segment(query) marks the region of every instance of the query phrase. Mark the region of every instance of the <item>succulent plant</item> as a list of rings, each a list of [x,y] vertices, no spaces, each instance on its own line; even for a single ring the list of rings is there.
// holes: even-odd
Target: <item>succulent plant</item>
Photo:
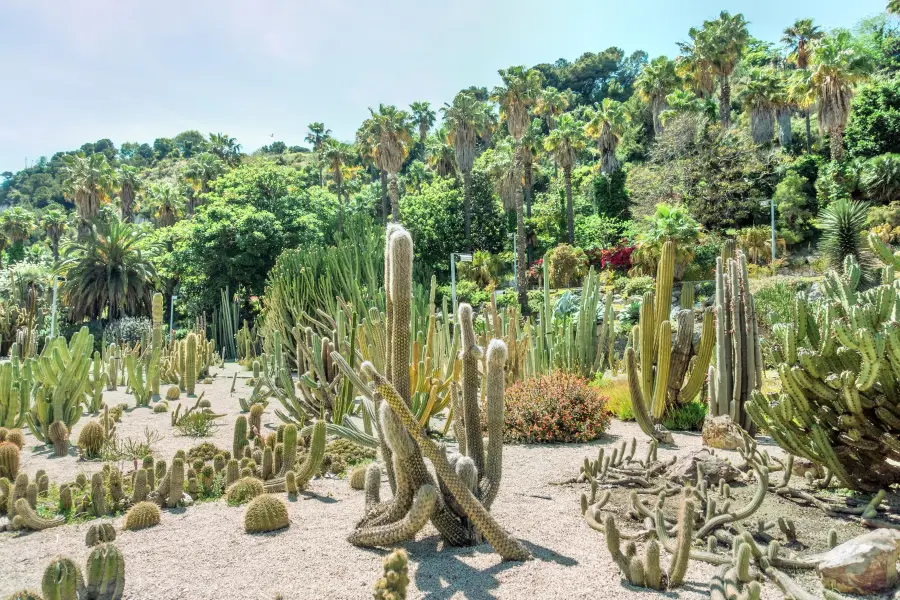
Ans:
[[[125,577],[125,562],[122,554],[112,543],[106,543],[93,548],[87,560],[87,574],[86,597],[91,600],[121,600],[124,591]]]
[[[384,575],[376,583],[374,590],[374,600],[405,600],[409,583],[408,568],[408,557],[406,551],[402,549],[397,549],[390,553],[384,560]]]
[[[10,443],[14,444],[21,450],[24,446],[24,432],[20,429],[10,429],[6,437],[6,441]]]
[[[87,532],[85,542],[87,547],[92,547],[101,544],[114,541],[116,537],[115,530],[111,523],[107,522],[102,522],[100,523],[95,523],[90,525]]]
[[[49,564],[45,570],[42,581],[43,600],[79,600],[84,594],[84,583],[80,569],[74,562],[66,558],[57,558]]]
[[[81,450],[83,455],[88,458],[96,458],[100,456],[105,440],[105,434],[103,426],[97,421],[89,421],[82,429],[78,438],[78,445]]]
[[[38,531],[62,525],[65,521],[65,517],[58,517],[51,519],[46,519],[38,515],[26,498],[19,498],[15,503],[15,516],[19,521],[22,528]]]
[[[248,437],[252,439],[261,433],[262,429],[262,416],[264,412],[264,406],[261,404],[255,404],[251,406],[249,414],[248,431]]]
[[[9,596],[7,596],[5,600],[43,600],[38,592],[27,590],[21,590],[16,592],[15,592]]]
[[[232,458],[227,461],[226,466],[226,471],[225,482],[226,488],[230,486],[238,480],[240,472],[239,464],[236,458]]]
[[[5,477],[9,479],[13,479],[18,475],[20,460],[20,454],[19,447],[13,443],[9,442],[4,442],[0,444],[0,477]]]
[[[153,413],[163,413],[168,412],[169,407],[167,401],[161,401],[154,404],[153,409]]]
[[[232,456],[235,458],[241,458],[244,454],[244,448],[248,446],[248,433],[247,429],[248,425],[247,419],[245,415],[240,415],[236,418],[234,430]]]
[[[142,501],[131,507],[126,513],[123,526],[127,530],[134,531],[154,526],[159,524],[161,515],[159,507],[154,502]]]
[[[349,480],[352,489],[359,490],[363,490],[365,487],[366,473],[367,467],[364,465],[355,467],[350,473]]]
[[[73,509],[73,497],[71,488],[69,484],[64,484],[60,487],[59,496],[59,513],[67,513]]]
[[[244,519],[245,531],[249,533],[264,533],[284,529],[290,525],[286,503],[271,494],[263,494],[254,498],[249,504],[246,510]]]
[[[226,499],[229,505],[238,505],[243,504],[260,495],[266,492],[262,482],[254,477],[242,477],[226,489]]]
[[[48,427],[48,439],[53,444],[56,457],[65,457],[68,453],[70,432],[66,424],[61,421],[55,421]]]
[[[179,399],[181,392],[177,385],[172,385],[167,388],[166,395],[166,400],[170,401],[174,401]]]
[[[108,514],[108,506],[106,500],[106,488],[104,484],[104,479],[102,473],[97,472],[92,475],[91,484],[91,501],[94,513],[97,517],[102,517]]]

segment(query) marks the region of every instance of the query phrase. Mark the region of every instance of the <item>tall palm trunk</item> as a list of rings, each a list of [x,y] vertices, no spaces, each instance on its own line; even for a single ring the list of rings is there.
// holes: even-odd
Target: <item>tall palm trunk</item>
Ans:
[[[60,240],[59,236],[51,236],[51,246],[52,254],[55,260],[59,261],[59,244]]]
[[[527,275],[527,268],[524,239],[525,241],[525,228],[524,217],[523,196],[521,187],[517,185],[515,194],[517,243],[516,244],[516,277],[518,292],[518,299],[520,306],[520,311],[523,316],[530,314],[528,306]]]
[[[464,227],[466,242],[472,248],[471,239],[472,196],[472,177],[471,170],[467,170],[463,172],[464,190]]]
[[[792,144],[793,140],[791,125],[791,109],[784,107],[777,109],[776,116],[779,128],[779,143],[782,148],[786,148]]]
[[[526,157],[524,163],[524,178],[525,188],[524,192],[526,216],[530,219],[532,215],[532,199],[533,177],[533,163],[530,152],[526,152]],[[526,244],[526,251],[527,259],[529,266],[533,261],[533,246],[530,236]]]
[[[806,149],[807,153],[811,153],[811,145],[812,141],[811,128],[811,111],[808,107],[804,112],[805,112],[806,143]]]
[[[388,178],[388,183],[390,192],[391,204],[391,210],[392,220],[399,224],[401,220],[400,215],[399,200],[398,173],[391,173]]]
[[[730,126],[730,113],[731,109],[730,102],[730,84],[728,76],[723,75],[720,79],[719,109],[720,113],[720,122],[726,127]]]
[[[77,232],[77,241],[83,241],[89,238],[92,234],[92,230],[91,223],[87,220],[83,218],[78,219]]]
[[[132,218],[134,197],[134,191],[131,185],[126,184],[122,186],[121,193],[121,206],[122,220],[125,222],[132,222]]]
[[[388,178],[387,171],[381,168],[380,173],[381,192],[382,204],[382,209],[385,223],[387,223],[389,213],[390,215],[391,210],[388,198],[387,187],[388,189]]]
[[[340,182],[336,182],[337,193],[338,207],[338,212],[337,227],[338,235],[342,234],[342,228],[344,207],[344,203],[342,195],[342,187]]]
[[[563,166],[566,193],[567,213],[567,234],[569,245],[574,244],[574,209],[572,193],[571,180],[572,169],[571,166]]]
[[[832,161],[839,161],[842,159],[844,152],[843,145],[844,125],[837,125],[830,130],[830,152]]]

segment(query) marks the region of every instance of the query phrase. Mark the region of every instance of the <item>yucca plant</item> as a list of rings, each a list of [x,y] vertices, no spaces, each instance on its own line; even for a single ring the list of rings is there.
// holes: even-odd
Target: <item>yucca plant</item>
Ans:
[[[840,269],[845,258],[852,255],[865,273],[870,262],[863,233],[867,222],[867,214],[869,207],[867,203],[843,199],[837,201],[826,207],[819,214],[819,226],[823,231],[820,247],[823,251],[830,267]]]

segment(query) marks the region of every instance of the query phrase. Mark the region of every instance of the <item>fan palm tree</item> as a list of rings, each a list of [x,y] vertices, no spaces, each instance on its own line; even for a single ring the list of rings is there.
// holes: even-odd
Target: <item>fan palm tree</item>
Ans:
[[[702,30],[692,29],[689,35],[693,41],[693,45],[682,45],[682,49],[695,53],[695,59],[719,82],[719,114],[721,123],[727,127],[730,123],[731,91],[730,84],[730,76],[741,57],[749,39],[748,23],[742,14],[731,15],[728,11],[722,11],[717,19],[704,22]]]
[[[477,139],[484,125],[485,110],[482,102],[478,100],[470,93],[464,91],[457,94],[452,104],[447,104],[441,109],[448,132],[447,140],[453,149],[457,166],[463,177],[464,187],[464,221],[465,239],[470,241],[472,208],[472,169],[474,163]]]
[[[627,114],[622,103],[610,98],[605,98],[602,103],[585,112],[586,120],[585,131],[589,138],[596,140],[601,157],[600,166],[603,174],[610,174],[620,167],[615,155],[618,144],[625,131],[627,120]]]
[[[788,50],[788,60],[794,63],[799,69],[804,70],[808,68],[812,47],[816,41],[824,37],[824,33],[820,27],[814,24],[812,19],[797,19],[795,23],[784,30],[781,41]]]
[[[374,147],[377,158],[388,175],[388,184],[391,200],[391,212],[393,220],[399,223],[401,219],[399,203],[399,190],[397,177],[408,154],[411,141],[410,129],[411,123],[409,114],[391,105],[381,104],[377,113],[370,108],[370,113],[376,125],[378,135],[375,141]]]
[[[851,32],[844,30],[840,30],[825,37],[814,47],[811,58],[811,83],[818,101],[818,120],[820,129],[830,133],[831,160],[840,160],[843,156],[843,134],[848,118],[855,85],[867,79],[870,73],[871,65],[870,56],[854,46]]]
[[[419,141],[420,145],[424,146],[426,141],[427,135],[430,128],[434,125],[436,118],[436,114],[431,108],[429,102],[425,101],[411,102],[410,109],[413,123],[418,127],[419,135]]]
[[[888,0],[887,8],[887,12],[894,14],[900,14],[900,0]]]
[[[563,171],[566,194],[567,216],[567,234],[569,243],[574,245],[574,207],[571,182],[572,170],[577,154],[585,148],[586,144],[583,127],[569,114],[563,114],[559,119],[556,128],[548,134],[544,142],[544,149],[553,154]]]
[[[659,56],[646,65],[636,80],[634,85],[639,98],[650,106],[653,120],[654,134],[659,135],[662,131],[662,124],[660,120],[660,115],[668,106],[665,100],[666,96],[678,88],[681,82],[676,70],[676,63],[665,56]]]
[[[219,132],[219,133],[209,133],[210,145],[210,152],[231,166],[235,166],[240,161],[241,145],[237,143],[236,138],[228,136],[228,134]]]
[[[122,165],[117,172],[117,180],[120,190],[119,194],[121,205],[121,212],[122,220],[128,222],[132,222],[136,193],[141,190],[142,182],[137,168],[127,165]]]
[[[66,197],[75,204],[76,210],[79,217],[78,230],[78,238],[82,239],[91,233],[91,222],[99,215],[100,205],[109,201],[113,184],[112,171],[104,155],[98,152],[87,157],[82,153],[64,156],[63,177]]]
[[[889,154],[874,157],[865,163],[862,176],[862,184],[868,196],[882,203],[887,203],[900,198],[900,154]]]
[[[147,244],[144,232],[134,225],[115,220],[97,225],[92,230],[93,235],[84,240],[68,245],[64,250],[64,258],[59,269],[66,277],[64,289],[72,321],[79,321],[85,318],[100,318],[106,308],[108,320],[115,320],[124,315],[137,315],[150,314],[151,298],[157,274],[149,258],[157,249]]]
[[[506,211],[515,210],[517,215],[516,274],[517,294],[522,314],[528,314],[527,281],[527,272],[524,245],[521,240],[525,239],[524,221],[521,217],[522,207],[522,176],[521,153],[518,148],[509,143],[508,138],[501,141],[486,154],[486,162],[491,180],[495,191],[502,201],[503,207]]]
[[[10,246],[8,254],[11,262],[21,260],[24,256],[24,242],[28,239],[35,228],[35,221],[34,214],[20,206],[16,206],[0,213],[0,228],[5,236],[10,241]]]
[[[547,124],[549,129],[553,130],[556,126],[557,119],[574,103],[574,93],[568,89],[562,92],[553,87],[547,87],[540,90],[535,102],[534,109],[534,114],[544,119]]]
[[[356,147],[364,163],[374,166],[378,171],[380,176],[382,213],[385,224],[391,211],[387,191],[387,173],[382,160],[383,155],[378,152],[378,143],[380,136],[378,122],[372,117],[364,121],[356,133]]]
[[[203,153],[190,160],[181,173],[184,179],[190,183],[201,200],[203,195],[209,192],[209,183],[214,180],[225,171],[225,166],[221,160],[215,155],[211,153]],[[192,215],[198,203],[192,197],[187,203],[187,214]]]
[[[331,136],[332,131],[326,128],[323,122],[313,122],[308,125],[308,132],[304,139],[308,143],[312,146],[314,156],[318,157],[320,153],[324,141]],[[319,163],[320,179],[320,185],[324,187],[324,164]]]
[[[446,124],[442,124],[438,129],[429,136],[426,142],[426,158],[428,166],[441,177],[450,177],[455,171],[455,151],[449,141],[449,130]]]
[[[531,121],[529,110],[534,104],[541,89],[542,79],[540,72],[533,69],[527,70],[522,66],[514,66],[507,69],[498,70],[504,85],[495,87],[491,95],[491,100],[500,104],[500,118],[506,123],[508,130],[515,142],[515,156],[510,164],[517,174],[511,181],[516,182],[513,186],[514,205],[516,214],[516,234],[518,240],[526,240],[522,194],[521,175],[522,156],[521,143]],[[517,284],[520,307],[523,315],[529,312],[527,300],[526,255],[525,244],[519,242],[516,246],[517,260]]]
[[[817,99],[816,94],[809,71],[794,71],[789,76],[786,83],[786,90],[787,98],[790,104],[798,109],[805,116],[806,138],[806,148],[807,152],[811,152],[812,137],[810,121],[810,116],[812,108],[815,104]]]
[[[330,172],[335,185],[338,203],[338,215],[337,226],[338,234],[342,233],[344,205],[343,192],[343,167],[352,160],[352,155],[349,145],[330,138],[323,143],[321,153],[322,160],[327,166]]]
[[[60,240],[68,227],[68,217],[62,209],[55,207],[47,209],[43,214],[40,221],[40,225],[50,242],[52,253],[55,261],[59,259],[59,246]]]
[[[184,210],[185,201],[183,196],[176,187],[166,184],[157,184],[150,187],[148,191],[148,198],[153,218],[159,227],[168,227],[172,225],[180,218]]]
[[[539,118],[533,118],[521,141],[521,158],[523,173],[525,216],[530,219],[532,215],[532,197],[534,182],[534,167],[535,161],[544,151],[544,144],[543,121]],[[533,260],[533,248],[535,240],[535,236],[529,233],[526,238],[526,254],[527,264],[531,264]]]
[[[779,81],[776,72],[771,68],[751,68],[742,84],[740,94],[742,102],[750,116],[751,135],[755,143],[759,145],[770,143],[774,137],[775,111],[780,91]]]

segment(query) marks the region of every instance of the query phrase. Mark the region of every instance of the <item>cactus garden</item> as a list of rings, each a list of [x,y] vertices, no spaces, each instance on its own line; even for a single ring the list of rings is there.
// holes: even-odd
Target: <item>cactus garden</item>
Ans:
[[[900,0],[823,6],[823,23],[794,16],[788,3],[707,14],[702,2],[659,5],[584,6],[563,24],[552,21],[567,7],[522,4],[487,35],[472,7],[312,6],[270,1],[205,10],[203,27],[189,27],[196,7],[162,1],[85,9],[78,3],[15,3],[4,11],[8,120],[1,129],[0,183],[0,600],[577,599],[664,598],[727,600],[900,599]],[[640,45],[485,72],[491,44],[525,44],[534,57],[624,31]],[[183,123],[231,122],[241,137],[190,130],[146,144],[126,137],[172,124]],[[409,110],[378,102],[364,88],[376,80]],[[474,75],[457,94],[437,85],[467,69]],[[99,141],[33,160],[84,133]],[[482,40],[481,46],[451,43],[436,57],[434,40]],[[450,57],[459,72],[422,76]],[[327,117],[301,132],[295,120],[309,113]]]

